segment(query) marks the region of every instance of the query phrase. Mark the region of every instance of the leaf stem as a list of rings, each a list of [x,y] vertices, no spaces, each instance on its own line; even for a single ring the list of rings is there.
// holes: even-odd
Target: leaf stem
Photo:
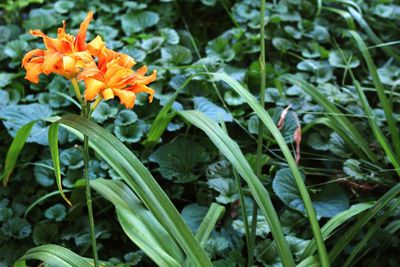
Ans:
[[[84,135],[83,157],[84,161],[84,167],[85,189],[86,203],[87,205],[89,221],[91,241],[93,253],[94,263],[94,267],[99,267],[96,238],[95,234],[94,223],[93,211],[91,194],[89,176],[89,137],[86,135]],[[82,116],[88,119],[90,119],[91,110],[88,102],[83,103]]]
[[[260,19],[260,54],[259,58],[260,70],[260,92],[259,99],[260,103],[264,108],[265,104],[265,90],[266,84],[265,61],[265,0],[261,0]],[[258,209],[257,204],[255,201],[253,203],[251,229],[249,241],[250,243],[249,248],[248,263],[248,267],[252,266],[253,262],[253,253],[255,245],[257,222],[257,213]],[[257,145],[256,166],[256,175],[260,180],[262,169],[262,163],[261,163],[263,143],[264,130],[264,126],[260,121],[258,131]]]

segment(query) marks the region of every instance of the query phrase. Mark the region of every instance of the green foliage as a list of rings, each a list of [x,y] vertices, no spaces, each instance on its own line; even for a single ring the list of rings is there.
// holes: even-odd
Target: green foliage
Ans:
[[[0,189],[0,266],[10,266],[29,250],[21,264],[37,264],[30,259],[38,259],[55,266],[86,266],[90,257],[88,228],[82,183],[83,164],[81,136],[70,129],[51,127],[50,147],[48,140],[49,122],[68,113],[78,114],[80,108],[68,81],[62,77],[41,75],[39,85],[24,81],[25,72],[20,66],[25,52],[42,47],[39,39],[28,34],[30,29],[39,29],[53,37],[65,19],[68,32],[75,33],[89,9],[96,15],[88,30],[88,41],[100,34],[109,47],[128,54],[138,62],[136,68],[147,65],[150,71],[157,69],[157,80],[150,87],[157,90],[151,105],[141,93],[133,110],[127,110],[115,100],[103,101],[93,113],[93,120],[117,137],[146,167],[178,210],[174,216],[181,214],[193,233],[215,266],[246,266],[246,232],[237,183],[233,171],[237,166],[229,154],[216,149],[208,136],[176,114],[180,111],[194,109],[201,112],[217,126],[224,125],[233,143],[238,146],[248,171],[254,170],[260,114],[271,117],[270,126],[283,122],[274,135],[265,130],[263,155],[259,197],[270,197],[283,233],[279,244],[274,226],[265,217],[267,209],[261,205],[257,220],[255,266],[281,266],[279,252],[287,242],[288,252],[301,267],[319,263],[316,241],[310,227],[301,195],[287,159],[300,151],[300,162],[291,166],[299,169],[297,182],[304,182],[321,228],[321,233],[334,267],[349,264],[375,266],[398,266],[399,221],[396,207],[399,170],[399,103],[398,82],[400,75],[398,39],[399,6],[396,1],[335,1],[267,1],[266,8],[266,115],[249,105],[253,101],[236,92],[220,78],[225,74],[258,102],[260,82],[260,2],[251,0],[231,1],[200,0],[180,1],[102,1],[71,1],[26,0],[22,1],[3,1],[0,6],[0,176],[8,186]],[[159,261],[163,251],[168,251],[169,263],[187,264],[175,235],[167,241],[174,249],[163,248],[156,241],[171,234],[162,219],[142,199],[135,202],[136,211],[118,207],[127,201],[108,191],[116,184],[134,197],[130,183],[121,187],[119,179],[133,174],[117,172],[97,149],[91,152],[89,174],[97,193],[93,196],[99,255],[105,266],[154,266]],[[252,198],[257,195],[252,187],[242,181],[247,219],[251,221]],[[56,188],[64,187],[64,197],[74,204],[68,208]],[[299,151],[296,147],[295,134],[300,125],[302,130]],[[220,207],[211,202],[217,202],[227,210],[222,217]],[[147,238],[138,238],[145,228]],[[290,104],[290,108],[281,122],[284,111]],[[284,138],[277,143],[277,132]],[[210,77],[205,72],[221,73]]]

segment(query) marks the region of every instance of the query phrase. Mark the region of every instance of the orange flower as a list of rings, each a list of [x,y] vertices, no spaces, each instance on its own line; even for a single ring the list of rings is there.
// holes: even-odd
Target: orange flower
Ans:
[[[145,76],[147,69],[146,65],[135,71],[131,69],[136,63],[132,58],[125,54],[116,52],[105,47],[105,45],[100,36],[97,36],[93,41],[88,44],[87,48],[93,56],[98,57],[97,65],[94,61],[86,67],[79,75],[77,79],[84,80],[86,88],[84,95],[86,100],[93,101],[99,94],[106,100],[114,98],[114,96],[118,96],[122,105],[123,103],[127,108],[131,109],[133,108],[137,93],[145,92],[149,94],[149,101],[152,102],[154,90],[146,86],[148,84],[156,79],[156,69],[150,76]]]
[[[57,38],[51,38],[49,37],[39,30],[30,30],[31,34],[35,36],[42,37],[47,50],[35,49],[27,53],[23,58],[22,65],[26,70],[26,79],[34,83],[39,83],[39,76],[41,73],[48,75],[51,73],[57,73],[69,79],[74,78],[85,66],[87,64],[94,60],[86,48],[86,34],[88,26],[93,16],[93,12],[89,12],[84,21],[80,24],[80,29],[76,37],[66,33],[66,24],[63,20],[63,27],[58,29]]]

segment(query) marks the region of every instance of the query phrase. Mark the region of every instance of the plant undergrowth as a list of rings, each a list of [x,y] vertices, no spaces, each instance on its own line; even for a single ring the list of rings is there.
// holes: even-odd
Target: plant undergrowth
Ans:
[[[4,186],[0,187],[0,266],[30,263],[32,259],[44,261],[53,266],[86,266],[92,257],[90,229],[87,214],[84,177],[83,135],[89,136],[90,156],[88,175],[91,180],[95,235],[101,266],[264,266],[398,266],[400,215],[399,205],[400,143],[399,139],[400,101],[399,81],[400,75],[399,39],[400,7],[395,1],[337,0],[315,1],[285,0],[268,2],[262,9],[260,1],[247,0],[131,1],[61,1],[28,0],[0,2],[0,173]],[[80,113],[81,105],[75,99],[74,89],[67,80],[59,76],[41,76],[39,85],[24,81],[25,72],[20,66],[24,53],[37,47],[37,40],[27,33],[31,29],[40,29],[54,36],[63,19],[70,29],[77,29],[89,9],[96,18],[88,28],[88,40],[100,35],[111,49],[117,49],[157,72],[157,80],[151,84],[156,91],[153,103],[148,105],[146,95],[138,94],[134,110],[126,109],[116,101],[101,102],[91,115],[92,122],[65,114]],[[52,153],[58,140],[59,166],[53,164]],[[72,203],[71,208],[57,190],[61,187]],[[260,11],[265,8],[263,30],[260,34]],[[54,179],[54,171],[60,174],[61,180]]]

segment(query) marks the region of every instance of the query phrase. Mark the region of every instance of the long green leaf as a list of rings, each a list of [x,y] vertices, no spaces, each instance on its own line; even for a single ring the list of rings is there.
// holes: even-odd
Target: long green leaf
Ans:
[[[375,45],[379,45],[383,43],[381,39],[375,34],[368,24],[364,19],[361,13],[355,9],[351,7],[348,8],[348,9],[350,13],[360,26],[367,34],[369,38],[373,41]],[[400,62],[400,56],[389,46],[385,46],[381,47],[387,55],[393,58],[398,62]]]
[[[170,114],[170,110],[172,109],[173,104],[177,97],[181,92],[191,81],[196,75],[192,75],[187,79],[185,81],[178,89],[168,100],[164,106],[158,113],[155,119],[152,124],[148,133],[147,138],[144,142],[145,146],[150,146],[158,143],[162,135],[167,127],[169,123],[176,114]]]
[[[222,73],[212,73],[211,76],[215,79],[223,81],[229,85],[233,90],[246,100],[248,104],[255,112],[274,138],[282,152],[292,172],[294,177],[306,210],[313,234],[316,240],[319,254],[322,266],[329,266],[329,262],[325,246],[314,208],[298,167],[282,135],[267,111],[260,105],[255,97],[238,82],[227,75]]]
[[[225,157],[230,161],[232,165],[244,179],[248,185],[253,196],[266,218],[271,229],[272,234],[277,245],[282,262],[284,266],[294,266],[294,261],[291,252],[285,239],[279,219],[271,200],[268,192],[253,171],[236,142],[230,138],[216,122],[210,119],[200,112],[192,110],[193,111],[182,111],[177,113],[189,122],[204,131]]]
[[[375,154],[369,147],[369,145],[363,136],[358,130],[344,115],[338,108],[327,99],[327,97],[320,92],[313,86],[300,78],[290,74],[286,74],[282,76],[281,75],[281,79],[291,84],[299,86],[301,88],[307,93],[319,104],[323,107],[330,113],[336,114],[332,116],[328,115],[339,124],[342,129],[349,135],[356,146],[358,145],[366,155],[361,155],[357,155],[366,160],[366,156],[374,163],[377,163],[377,159]]]
[[[386,96],[384,87],[380,80],[376,67],[366,46],[360,35],[357,32],[351,31],[349,33],[355,41],[364,58],[376,89],[381,105],[384,111],[385,115],[389,128],[392,139],[393,146],[395,151],[397,155],[400,155],[400,136],[393,114],[392,104],[391,104]]]
[[[383,223],[391,216],[395,214],[394,213],[400,204],[400,199],[397,199],[391,206],[383,215],[379,217],[369,230],[363,237],[361,241],[359,241],[352,251],[350,255],[347,259],[343,265],[343,267],[353,266],[352,265],[359,259],[356,259],[356,258],[363,248],[367,245],[369,241],[375,234],[380,228]]]
[[[336,14],[340,15],[346,22],[347,26],[350,30],[355,30],[356,28],[353,18],[350,13],[341,9],[330,7],[324,7],[323,10],[329,11]]]
[[[200,243],[201,246],[204,247],[208,239],[218,220],[221,218],[225,211],[225,207],[222,206],[215,203],[212,203],[208,211],[202,221],[197,231],[195,236]]]
[[[92,265],[86,260],[80,256],[73,252],[67,249],[60,246],[51,244],[46,244],[48,245],[44,245],[30,249],[19,259],[19,261],[28,260],[40,260],[46,263],[54,266],[63,267],[70,267],[74,266],[85,267],[92,267]]]
[[[370,106],[368,102],[368,100],[363,91],[360,84],[357,80],[354,79],[353,82],[358,93],[361,103],[366,114],[368,118],[368,121],[371,128],[376,139],[379,143],[385,152],[390,161],[393,165],[398,175],[400,176],[400,162],[398,157],[396,157],[385,136],[378,125],[374,115]]]
[[[102,179],[91,180],[91,186],[106,199],[113,203],[117,210],[118,217],[121,225],[125,232],[135,244],[139,247],[155,262],[160,266],[179,266],[179,262],[183,262],[184,256],[180,248],[175,241],[155,218],[141,203],[128,186],[121,181],[108,180]]]
[[[169,233],[172,236],[176,239],[187,255],[196,266],[212,266],[210,261],[198,242],[181,216],[167,196],[146,168],[129,149],[124,146],[119,140],[106,130],[93,122],[75,115],[68,115],[59,120],[59,123],[67,126],[66,130],[74,129],[89,136],[90,145],[120,176],[134,191],[145,205]]]
[[[15,167],[18,157],[22,150],[34,124],[36,123],[36,121],[32,121],[25,125],[20,128],[16,134],[16,135],[11,144],[6,156],[3,175],[3,185],[6,186],[13,171]]]
[[[31,204],[26,210],[24,214],[24,217],[26,217],[29,212],[35,207],[41,203],[49,198],[53,197],[52,196],[58,195],[61,193],[58,191],[53,191],[41,197]],[[65,190],[62,192],[69,192],[72,190]]]
[[[387,192],[378,200],[375,203],[364,215],[360,217],[357,221],[349,230],[345,232],[342,236],[336,243],[332,250],[330,251],[329,256],[332,263],[340,254],[344,249],[359,232],[375,215],[379,212],[394,198],[400,193],[400,183],[393,187]]]
[[[338,214],[329,220],[321,229],[324,240],[328,239],[335,230],[344,223],[351,218],[372,207],[374,204],[365,203],[361,203],[352,206],[351,208]],[[300,260],[304,260],[309,257],[313,255],[316,250],[315,240],[314,239],[309,242],[300,259]]]
[[[48,138],[54,169],[56,179],[56,183],[60,193],[64,200],[71,206],[72,206],[72,204],[68,198],[66,196],[63,191],[61,177],[61,172],[59,156],[58,143],[58,127],[59,127],[58,123],[52,123],[49,128],[48,134]]]

